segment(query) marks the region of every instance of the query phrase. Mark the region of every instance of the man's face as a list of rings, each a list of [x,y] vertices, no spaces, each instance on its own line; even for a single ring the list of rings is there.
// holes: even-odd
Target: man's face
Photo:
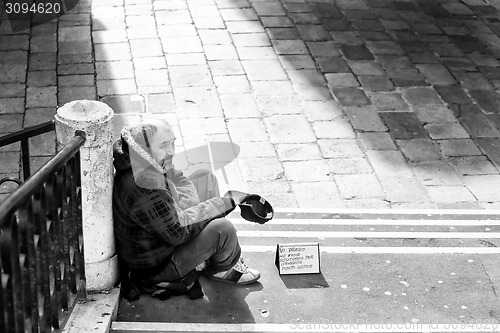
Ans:
[[[163,123],[158,123],[158,131],[149,139],[150,143],[151,153],[154,159],[162,166],[167,170],[173,168],[172,160],[175,153],[175,140],[176,138],[171,128],[167,125]]]

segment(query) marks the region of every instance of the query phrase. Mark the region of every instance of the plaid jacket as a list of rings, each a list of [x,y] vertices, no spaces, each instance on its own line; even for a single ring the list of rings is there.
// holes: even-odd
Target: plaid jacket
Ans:
[[[232,205],[221,198],[213,198],[200,203],[198,197],[187,198],[191,205],[184,204],[179,206],[179,195],[185,199],[190,195],[194,196],[192,183],[177,170],[173,179],[169,179],[152,166],[148,166],[138,171],[133,169],[133,160],[141,157],[136,154],[129,154],[129,144],[122,137],[113,147],[115,173],[113,192],[113,213],[115,237],[118,254],[123,263],[131,269],[142,269],[153,268],[166,263],[175,247],[188,241],[198,234],[211,220],[226,215]],[[141,164],[148,161],[142,160]]]

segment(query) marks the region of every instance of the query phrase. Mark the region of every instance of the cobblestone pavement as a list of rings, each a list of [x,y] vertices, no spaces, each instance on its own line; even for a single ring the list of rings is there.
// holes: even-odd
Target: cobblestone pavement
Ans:
[[[280,207],[399,208],[500,208],[500,133],[500,93],[500,0],[327,0],[323,1],[291,0],[81,0],[75,9],[56,20],[13,34],[4,15],[0,28],[0,135],[53,119],[57,106],[76,99],[97,99],[109,104],[115,110],[117,127],[151,115],[168,117],[178,134],[178,151],[202,145],[207,141],[232,141],[242,148],[239,157],[225,168],[230,183],[222,186],[260,193]],[[31,141],[34,165],[39,166],[55,153],[54,132]],[[19,144],[0,149],[0,176],[18,176]],[[0,191],[6,193],[13,189],[6,184]]]

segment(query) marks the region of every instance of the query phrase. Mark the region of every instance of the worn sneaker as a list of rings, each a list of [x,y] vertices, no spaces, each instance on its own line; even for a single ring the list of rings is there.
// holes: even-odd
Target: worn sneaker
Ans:
[[[243,258],[239,258],[241,259],[230,269],[226,271],[217,273],[207,276],[210,279],[222,282],[243,285],[250,284],[257,281],[260,277],[260,274],[257,270],[250,268],[244,263]]]

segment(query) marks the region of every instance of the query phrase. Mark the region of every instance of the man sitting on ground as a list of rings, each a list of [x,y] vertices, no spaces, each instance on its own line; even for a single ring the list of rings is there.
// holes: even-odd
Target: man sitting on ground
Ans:
[[[116,170],[113,193],[113,204],[114,226],[117,250],[121,263],[129,270],[151,283],[156,284],[168,281],[178,281],[194,270],[202,268],[209,279],[238,284],[249,284],[258,280],[260,276],[259,272],[246,266],[241,257],[241,251],[234,226],[224,217],[235,208],[235,203],[229,195],[220,196],[216,177],[208,171],[199,170],[187,177],[173,167],[172,161],[175,151],[175,136],[168,122],[157,119],[151,119],[134,126],[126,126],[121,133],[121,139],[114,144],[114,165]]]

